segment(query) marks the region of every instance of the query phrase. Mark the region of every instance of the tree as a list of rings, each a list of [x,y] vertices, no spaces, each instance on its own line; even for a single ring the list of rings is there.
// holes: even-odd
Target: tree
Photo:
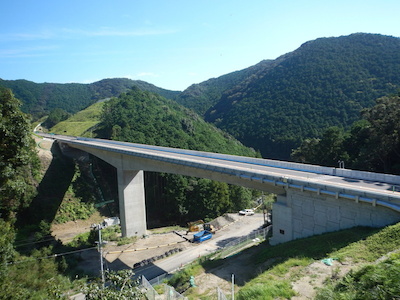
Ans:
[[[126,269],[127,270],[113,271],[106,271],[105,276],[107,284],[105,289],[102,283],[98,282],[92,283],[88,285],[85,291],[85,295],[87,300],[115,300],[142,299],[143,295],[138,286],[138,282],[132,279],[134,274],[132,270]]]
[[[298,162],[305,163],[317,163],[318,159],[317,154],[317,147],[320,141],[320,139],[314,138],[306,138],[298,148],[292,150],[291,157],[293,159]]]
[[[10,225],[10,224],[1,219],[0,220],[0,266],[1,264],[0,271],[0,284],[1,286],[3,282],[6,277],[8,268],[8,265],[7,265],[10,261],[14,254],[14,250],[13,245],[15,235],[13,230]]]
[[[252,198],[252,191],[249,189],[244,187],[233,185],[231,185],[229,191],[230,195],[229,196],[231,204],[230,211],[238,211],[242,209],[250,206]]]
[[[396,174],[400,174],[400,95],[391,95],[393,96],[383,97],[376,100],[376,105],[362,111],[362,115],[363,119],[354,123],[348,132],[344,132],[340,129],[336,127],[327,128],[321,139],[308,139],[304,140],[300,147],[292,151],[292,158],[301,162],[317,164],[330,166],[334,166],[338,160],[344,160],[346,163],[346,167],[370,171]]]
[[[52,127],[58,123],[69,118],[71,114],[60,108],[57,108],[50,112],[50,113],[43,125],[47,127],[47,128],[51,128]]]
[[[390,172],[393,165],[398,164],[400,160],[400,95],[383,97],[376,100],[376,105],[368,109],[363,110],[362,115],[365,120],[370,124],[369,129],[369,137],[367,140],[367,146],[368,150],[365,154],[365,158],[377,165],[378,170],[385,172]]]
[[[306,139],[302,142],[301,146],[294,150],[293,150],[291,155],[293,159],[300,162],[307,163],[323,165],[328,166],[337,166],[337,162],[340,160],[348,160],[348,155],[343,148],[343,143],[345,139],[345,134],[341,128],[335,127],[331,127],[326,129],[321,139],[312,138],[310,139]]]
[[[35,193],[35,188],[33,185],[33,179],[39,169],[39,161],[34,149],[34,142],[31,137],[30,130],[30,125],[28,117],[19,110],[21,103],[13,95],[10,89],[0,88],[0,210],[1,216],[5,219],[15,219],[16,214],[19,209],[28,207]]]

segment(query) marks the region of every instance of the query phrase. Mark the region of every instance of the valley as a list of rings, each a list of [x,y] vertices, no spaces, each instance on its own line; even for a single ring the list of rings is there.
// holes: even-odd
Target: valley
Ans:
[[[400,175],[399,136],[400,124],[400,38],[377,34],[357,33],[339,37],[320,38],[306,42],[296,49],[273,60],[264,60],[250,67],[191,85],[183,91],[168,91],[143,81],[120,78],[105,79],[89,84],[37,83],[25,80],[0,80],[0,87],[3,109],[1,122],[6,134],[2,134],[2,192],[2,234],[6,239],[0,240],[4,261],[21,263],[7,265],[0,273],[4,294],[14,289],[22,295],[34,293],[44,298],[58,288],[64,290],[81,290],[79,284],[99,274],[99,255],[96,250],[84,251],[72,259],[50,256],[56,253],[94,246],[88,232],[91,225],[100,223],[105,217],[118,215],[116,170],[90,155],[86,161],[77,161],[61,155],[58,146],[51,141],[34,136],[36,148],[29,142],[32,131],[30,121],[43,124],[42,132],[99,138],[186,149],[293,161],[335,167],[339,165],[350,169]],[[229,241],[260,227],[260,215],[241,217],[235,212],[252,206],[261,195],[260,191],[199,178],[146,171],[146,204],[152,228],[181,224],[198,219],[211,220],[227,214],[236,221],[217,233],[212,239],[198,245],[190,244],[174,232],[159,234],[151,229],[147,237],[118,246],[119,240],[107,243],[104,256],[107,266],[115,270],[131,268],[152,278],[166,271],[186,279],[188,271],[194,274],[197,287],[186,291],[190,299],[212,299],[217,285],[229,296],[231,273],[235,274],[238,299],[261,299],[270,292],[275,293],[271,298],[311,299],[333,299],[334,295],[354,294],[358,284],[375,280],[374,273],[381,274],[383,279],[397,274],[389,271],[398,263],[399,229],[397,224],[378,229],[360,227],[271,246],[265,242],[243,250],[237,255],[214,261],[197,259],[213,252]],[[325,258],[334,258],[332,267],[322,263]],[[273,194],[265,196],[270,206],[275,200]],[[158,258],[149,264],[140,266],[154,257]],[[186,289],[177,281],[175,288]],[[356,291],[361,295],[366,286]],[[45,261],[39,257],[53,257]]]

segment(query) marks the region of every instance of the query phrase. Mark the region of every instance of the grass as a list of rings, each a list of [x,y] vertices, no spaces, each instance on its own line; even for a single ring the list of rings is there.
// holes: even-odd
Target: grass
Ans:
[[[70,118],[57,124],[51,128],[50,132],[54,133],[75,136],[91,136],[91,131],[100,121],[100,117],[103,106],[105,102],[100,102],[94,104],[70,117]]]
[[[327,257],[333,257],[337,258],[341,261],[348,260],[354,262],[362,262],[369,263],[400,247],[400,223],[380,230],[361,227],[351,229],[293,241],[272,247],[267,247],[255,257],[255,262],[261,263],[268,259],[275,258],[279,258],[279,263],[274,264],[262,274],[249,282],[240,290],[238,299],[247,299],[243,295],[247,295],[248,290],[253,290],[255,286],[269,284],[274,281],[277,286],[279,282],[286,282],[289,277],[292,281],[299,277],[306,266],[315,261]],[[289,291],[285,288],[283,288],[280,297],[286,297]],[[254,299],[265,299],[263,298],[251,298]],[[282,285],[281,287],[286,287],[286,285]]]
[[[390,254],[389,258],[377,264],[370,264],[363,267],[357,271],[351,271],[341,280],[333,284],[329,284],[325,287],[320,289],[317,294],[316,299],[320,300],[351,299],[398,299],[400,295],[400,253]]]
[[[254,251],[250,262],[258,272],[254,272],[254,277],[249,279],[239,290],[235,299],[287,299],[295,295],[295,291],[291,288],[291,283],[302,277],[307,266],[316,261],[330,257],[337,258],[340,262],[361,263],[366,266],[366,270],[361,269],[360,274],[350,275],[345,280],[357,283],[348,286],[350,290],[354,292],[354,286],[359,286],[365,289],[368,284],[385,277],[385,283],[389,292],[398,292],[392,285],[400,281],[400,264],[400,254],[393,254],[389,256],[389,260],[375,269],[374,261],[400,248],[400,223],[381,229],[359,227],[293,241],[275,246],[270,246],[265,243],[242,252],[244,254],[248,251]],[[190,275],[197,276],[204,272],[213,273],[213,269],[230,263],[234,258],[209,261],[200,261],[196,263],[202,267],[193,266],[178,273],[176,278],[168,283],[172,285],[178,284],[185,285]],[[321,289],[321,295],[319,299],[340,299],[328,297],[338,292],[344,283],[339,280],[336,285],[326,283],[325,287]],[[203,295],[196,294],[196,289],[191,288],[184,294],[191,299],[202,299]],[[372,274],[382,274],[385,269],[391,270],[390,275],[374,276]],[[350,297],[342,297],[341,299],[350,299]],[[345,292],[339,291],[344,295],[348,296]],[[374,265],[373,270],[369,266]],[[369,277],[379,277],[374,279]]]
[[[175,226],[171,226],[159,228],[150,229],[149,231],[153,234],[160,234],[169,233],[175,231],[179,231],[186,230],[188,229],[177,225]]]

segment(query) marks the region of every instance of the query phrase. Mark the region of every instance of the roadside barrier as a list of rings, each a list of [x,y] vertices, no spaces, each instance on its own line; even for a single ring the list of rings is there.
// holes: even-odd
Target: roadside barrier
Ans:
[[[231,255],[236,254],[242,250],[242,249],[247,248],[250,244],[254,243],[258,243],[266,239],[268,234],[272,229],[272,225],[270,225],[265,228],[258,230],[255,231],[246,236],[238,238],[230,242],[223,247],[214,257],[214,258],[219,257],[225,258]]]

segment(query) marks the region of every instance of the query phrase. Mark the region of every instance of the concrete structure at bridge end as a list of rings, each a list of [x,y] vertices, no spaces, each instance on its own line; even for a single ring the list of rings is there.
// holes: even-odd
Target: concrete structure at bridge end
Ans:
[[[358,226],[382,227],[400,222],[400,213],[381,206],[344,199],[339,200],[334,197],[319,195],[315,193],[298,191],[291,189],[287,189],[285,195],[278,195],[277,200],[273,206],[273,234],[269,244],[273,245],[324,233],[337,231]]]

